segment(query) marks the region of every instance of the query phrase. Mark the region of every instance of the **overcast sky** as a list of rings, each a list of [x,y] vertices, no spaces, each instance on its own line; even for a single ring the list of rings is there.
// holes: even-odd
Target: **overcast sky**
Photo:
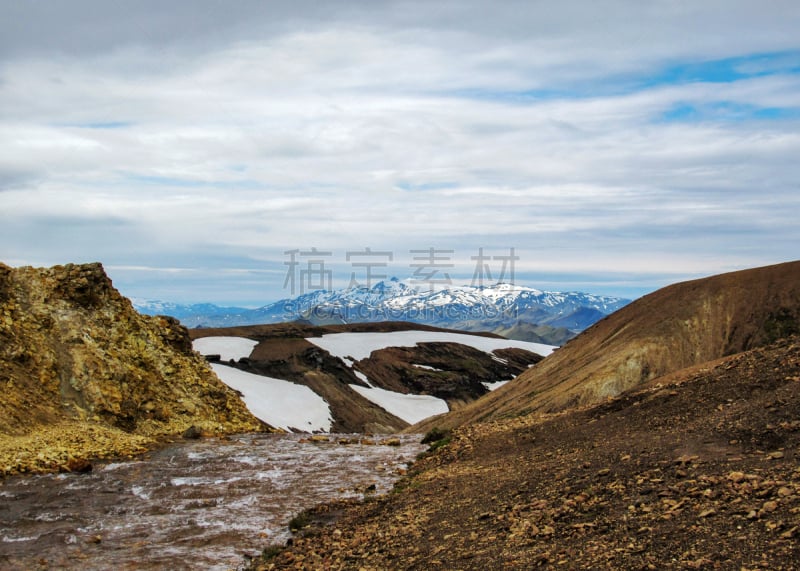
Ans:
[[[800,2],[790,1],[429,1],[413,2],[0,0],[0,260],[13,266],[101,261],[123,294],[154,299],[255,305],[288,296],[314,260],[323,260],[335,287],[366,280],[366,275],[449,275],[454,283],[471,283],[482,247],[482,267],[498,279],[503,256],[516,255],[514,282],[552,290],[578,290],[634,297],[678,280],[800,258]],[[440,266],[428,265],[431,247]]]

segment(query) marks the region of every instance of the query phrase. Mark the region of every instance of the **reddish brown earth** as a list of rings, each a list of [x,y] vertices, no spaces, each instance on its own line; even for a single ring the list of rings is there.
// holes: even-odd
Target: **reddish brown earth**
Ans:
[[[797,569],[800,558],[800,465],[796,451],[800,440],[800,339],[795,336],[764,347],[677,372],[596,404],[556,413],[537,413],[459,427],[453,434],[451,442],[419,461],[392,494],[358,504],[322,506],[312,513],[312,523],[283,550],[273,550],[252,569],[463,570],[553,568],[576,569]]]
[[[516,348],[501,349],[494,352],[495,358],[483,351],[461,344],[442,342],[425,342],[413,347],[391,347],[375,351],[369,357],[358,362],[355,367],[366,375],[374,385],[394,392],[432,395],[447,401],[451,410],[477,399],[490,392],[483,384],[509,380],[526,370],[531,365],[538,363],[543,357],[532,352]]]
[[[312,515],[313,523],[286,548],[268,550],[255,569],[434,569],[461,570],[553,568],[578,569],[796,569],[800,560],[800,465],[797,454],[800,430],[800,261],[678,284],[653,293],[600,322],[505,387],[458,410],[408,429],[455,428],[450,438],[439,442],[437,450],[417,463],[391,495],[359,504],[322,506]]]
[[[435,425],[453,427],[469,422],[521,415],[534,411],[553,412],[614,397],[628,389],[674,371],[761,346],[786,335],[800,332],[800,261],[730,273],[672,285],[635,301],[592,326],[518,379],[477,402],[439,418],[427,420],[410,430],[423,432]]]

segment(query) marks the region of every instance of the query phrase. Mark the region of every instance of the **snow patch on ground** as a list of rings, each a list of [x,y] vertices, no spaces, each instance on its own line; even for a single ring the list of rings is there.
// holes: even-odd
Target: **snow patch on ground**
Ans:
[[[219,378],[228,386],[242,393],[244,402],[252,414],[269,425],[286,430],[294,429],[311,432],[316,431],[330,431],[332,421],[330,408],[327,402],[309,388],[287,381],[249,373],[227,366],[215,363],[211,365]]]
[[[481,383],[490,391],[494,391],[494,390],[498,389],[509,382],[511,382],[508,380],[503,380],[505,381],[500,381],[492,383],[486,382]]]
[[[355,391],[392,414],[412,424],[432,416],[448,412],[449,408],[445,401],[436,397],[424,395],[403,394],[378,388],[367,388],[356,385],[348,385]]]
[[[240,359],[249,357],[253,349],[259,342],[250,339],[237,337],[214,336],[210,337],[200,338],[193,341],[193,349],[204,355],[212,355],[219,354],[222,361],[228,361],[232,359],[236,361]]]
[[[366,375],[360,371],[356,370],[353,370],[353,372],[357,378],[361,380],[366,383],[369,387],[373,386]]]
[[[355,360],[359,360],[369,357],[373,351],[390,347],[412,347],[424,342],[441,342],[460,343],[490,353],[496,349],[513,348],[525,349],[543,356],[549,355],[556,347],[537,343],[454,333],[411,330],[407,331],[360,333],[341,333],[329,334],[318,337],[307,338],[308,341],[320,347],[333,355],[343,359],[349,357]]]
[[[413,367],[421,369],[428,370],[436,372],[441,372],[444,370],[433,367],[425,365],[419,364],[412,364]]]

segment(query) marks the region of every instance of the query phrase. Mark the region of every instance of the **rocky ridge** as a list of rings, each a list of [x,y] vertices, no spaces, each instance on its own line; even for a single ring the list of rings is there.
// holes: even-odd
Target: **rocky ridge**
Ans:
[[[99,263],[57,266],[48,269],[25,267],[13,269],[0,263],[0,387],[4,387],[0,405],[0,474],[68,469],[86,465],[87,458],[137,453],[164,436],[179,435],[194,425],[197,430],[216,433],[262,430],[264,426],[248,412],[236,394],[220,382],[200,356],[193,352],[187,330],[171,317],[140,315],[114,287]]]

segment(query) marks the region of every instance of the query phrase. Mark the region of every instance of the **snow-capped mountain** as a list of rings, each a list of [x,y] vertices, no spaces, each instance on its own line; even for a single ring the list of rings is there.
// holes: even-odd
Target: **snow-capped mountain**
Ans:
[[[534,288],[504,284],[478,287],[458,286],[436,291],[422,291],[396,280],[380,283],[371,288],[357,288],[328,292],[316,292],[278,303],[291,314],[296,314],[313,323],[344,323],[374,321],[409,321],[459,329],[486,329],[486,325],[507,325],[517,321],[568,328],[574,331],[579,331],[627,304],[629,300],[574,292],[546,292]]]
[[[361,286],[332,291],[320,290],[276,302],[257,309],[222,308],[208,304],[189,306],[150,303],[146,306],[133,303],[141,312],[150,313],[156,308],[179,319],[188,327],[219,327],[273,323],[301,320],[316,324],[352,323],[386,321],[408,321],[455,329],[492,331],[496,329],[506,330],[517,324],[533,324],[578,332],[627,304],[630,300],[575,292],[548,292],[529,287],[506,284],[486,286],[454,286],[438,290],[423,290],[409,282],[393,278],[370,287]]]

